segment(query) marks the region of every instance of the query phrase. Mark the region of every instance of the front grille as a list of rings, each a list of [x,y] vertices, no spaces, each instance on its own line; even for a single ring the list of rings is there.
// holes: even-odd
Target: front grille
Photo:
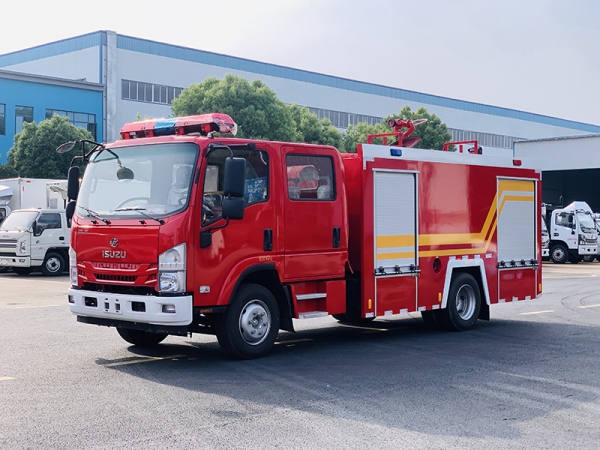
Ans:
[[[126,282],[133,283],[137,280],[136,276],[111,275],[105,274],[96,274],[98,273],[94,274],[94,275],[97,280],[104,281],[111,281]]]
[[[9,239],[3,239],[5,240],[0,240],[0,248],[16,248],[17,240]]]
[[[0,252],[0,256],[17,257],[16,252]]]
[[[140,266],[140,264],[134,263],[128,263],[106,262],[91,262],[92,267],[96,269],[107,269],[130,270],[137,270]]]

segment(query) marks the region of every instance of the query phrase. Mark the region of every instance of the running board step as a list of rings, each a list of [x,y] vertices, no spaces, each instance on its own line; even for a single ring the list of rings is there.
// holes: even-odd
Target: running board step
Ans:
[[[299,313],[299,319],[308,319],[321,317],[325,317],[329,315],[329,313],[325,311],[309,311],[311,312],[307,312]]]

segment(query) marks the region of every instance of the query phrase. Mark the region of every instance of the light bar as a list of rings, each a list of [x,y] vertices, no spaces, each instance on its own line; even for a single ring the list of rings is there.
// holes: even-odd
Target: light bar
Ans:
[[[183,135],[191,133],[199,133],[206,136],[209,132],[219,132],[224,134],[228,133],[236,135],[237,131],[237,125],[229,115],[216,113],[210,114],[206,114],[164,119],[155,119],[130,123],[126,124],[121,128],[120,133],[122,139],[127,139],[171,135]]]

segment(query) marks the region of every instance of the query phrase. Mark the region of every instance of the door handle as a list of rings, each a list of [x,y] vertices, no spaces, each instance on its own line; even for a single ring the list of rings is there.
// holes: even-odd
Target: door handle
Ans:
[[[265,229],[263,235],[263,250],[266,251],[272,251],[273,247],[273,233],[272,229]]]
[[[64,241],[65,238],[62,236],[61,235],[58,239],[62,241]]]
[[[334,227],[333,230],[333,237],[332,242],[333,248],[339,248],[341,245],[341,235],[340,228],[338,227]]]

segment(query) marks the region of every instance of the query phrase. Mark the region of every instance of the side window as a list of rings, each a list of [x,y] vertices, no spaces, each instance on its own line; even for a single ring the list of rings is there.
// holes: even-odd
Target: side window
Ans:
[[[209,152],[204,180],[202,211],[202,223],[206,224],[221,218],[221,211],[223,196],[223,186],[225,159],[231,155],[227,149],[218,148]],[[232,148],[234,157],[246,159],[244,202],[247,207],[254,204],[266,201],[269,196],[269,164],[267,152],[261,150],[238,149]]]
[[[37,221],[36,225],[35,234],[37,236],[41,235],[46,229],[61,229],[61,221],[60,214],[48,213],[44,213],[46,214],[41,214]]]
[[[333,172],[333,162],[331,158],[327,156],[287,155],[286,160],[288,191],[289,198],[293,200],[332,200],[336,199],[335,186]]]
[[[573,215],[568,213],[558,213],[556,219],[556,225],[565,227],[569,228],[573,228]]]

